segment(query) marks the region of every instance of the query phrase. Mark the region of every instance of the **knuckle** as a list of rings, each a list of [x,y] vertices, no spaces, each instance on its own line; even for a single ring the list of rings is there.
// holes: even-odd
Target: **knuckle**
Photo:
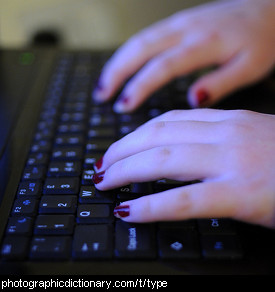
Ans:
[[[157,148],[156,149],[155,154],[156,159],[161,167],[162,167],[167,164],[167,163],[170,159],[172,154],[172,150],[171,147],[167,146],[161,146]]]

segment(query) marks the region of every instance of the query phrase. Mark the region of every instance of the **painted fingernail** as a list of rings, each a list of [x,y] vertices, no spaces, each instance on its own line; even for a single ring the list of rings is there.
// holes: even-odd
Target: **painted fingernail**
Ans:
[[[210,98],[208,93],[204,90],[200,90],[196,93],[197,101],[199,106],[202,105],[207,102]]]
[[[120,205],[114,208],[114,216],[118,218],[124,218],[129,216],[130,214],[130,209],[129,205]]]
[[[102,99],[102,95],[104,90],[104,87],[101,81],[99,79],[95,82],[94,87],[94,89],[92,95],[94,100],[99,101]]]
[[[126,107],[129,103],[130,100],[128,96],[122,94],[122,95],[119,96],[118,99],[114,105],[114,111],[118,113],[121,113],[125,111]]]
[[[104,171],[97,173],[93,174],[92,180],[94,184],[97,184],[103,181],[104,177],[105,171]]]
[[[96,161],[95,166],[98,171],[102,166],[103,162],[103,155],[101,158]]]

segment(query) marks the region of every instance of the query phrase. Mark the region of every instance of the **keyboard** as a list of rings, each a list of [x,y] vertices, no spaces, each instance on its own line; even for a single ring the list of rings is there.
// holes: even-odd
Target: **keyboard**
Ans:
[[[98,104],[90,96],[101,68],[109,55],[103,54],[98,56],[85,52],[80,53],[60,53],[56,59],[55,65],[46,87],[40,115],[33,134],[33,138],[6,227],[0,250],[0,260],[2,267],[14,263],[26,262],[30,263],[65,262],[71,263],[92,262],[146,261],[170,261],[174,262],[199,261],[209,262],[239,261],[244,258],[245,254],[237,222],[226,218],[195,219],[175,222],[162,222],[138,224],[124,222],[112,216],[114,207],[124,201],[195,182],[181,182],[170,180],[164,178],[153,182],[135,183],[108,191],[98,191],[92,181],[94,170],[93,165],[104,153],[113,142],[129,133],[148,120],[170,109],[177,108],[188,108],[185,97],[190,80],[186,78],[179,78],[155,93],[140,110],[132,114],[115,114],[112,109],[112,103]]]

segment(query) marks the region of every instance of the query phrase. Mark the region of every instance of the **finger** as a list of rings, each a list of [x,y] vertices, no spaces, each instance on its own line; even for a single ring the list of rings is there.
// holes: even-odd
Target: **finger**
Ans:
[[[130,222],[145,222],[177,220],[181,220],[199,218],[210,218],[233,217],[235,213],[237,205],[237,200],[236,196],[233,196],[228,186],[225,182],[217,182],[211,181],[209,182],[204,182],[177,188],[151,195],[144,196],[137,199],[124,202],[116,208],[114,213],[117,217]],[[124,214],[120,212],[124,210]]]
[[[219,122],[183,121],[174,121],[170,122],[160,121],[145,125],[141,127],[124,137],[120,140],[111,145],[105,154],[102,164],[102,170],[107,168],[117,161],[134,154],[157,147],[181,144],[186,143],[216,143],[221,135],[223,130]]]
[[[219,172],[221,167],[219,162],[220,152],[218,146],[211,144],[185,144],[181,145],[176,145],[156,147],[127,157],[116,162],[109,167],[105,172],[101,172],[94,175],[94,181],[98,189],[105,190],[116,188],[135,182],[140,182],[153,181],[164,178],[182,181],[199,180],[215,177]]]
[[[213,104],[223,97],[244,86],[249,84],[251,81],[250,77],[251,72],[248,65],[248,54],[239,54],[227,63],[212,72],[205,75],[195,82],[190,88],[188,95],[188,101],[192,107],[207,106]]]
[[[139,127],[142,127],[152,123],[164,121],[187,121],[216,122],[225,120],[232,117],[232,111],[228,110],[215,109],[203,108],[194,108],[196,109],[180,110],[172,110],[162,114],[152,119],[145,123],[141,126]]]
[[[218,55],[214,52],[219,50],[218,49],[215,41],[211,42],[203,39],[192,41],[195,43],[184,43],[180,46],[173,47],[160,54],[157,55],[145,64],[143,68],[126,84],[120,97],[114,106],[115,111],[120,113],[123,112],[131,112],[141,105],[151,94],[176,77],[190,73],[198,69],[203,68],[217,62]],[[206,54],[207,50],[213,52],[212,54]]]
[[[108,99],[123,85],[125,81],[150,59],[155,55],[175,45],[180,40],[180,31],[172,28],[170,24],[170,18],[158,22],[143,30],[129,39],[124,45],[119,48],[105,65],[99,79],[99,85],[94,92],[94,98],[98,100],[104,100]]]

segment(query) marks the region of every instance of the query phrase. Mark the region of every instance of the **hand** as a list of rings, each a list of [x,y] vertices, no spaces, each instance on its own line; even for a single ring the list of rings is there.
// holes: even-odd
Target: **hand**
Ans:
[[[144,102],[152,93],[174,78],[188,74],[196,70],[211,66],[218,66],[218,69],[214,70],[200,78],[190,87],[188,94],[189,103],[193,107],[210,105],[237,89],[257,81],[265,76],[273,67],[275,63],[274,49],[275,45],[275,0],[232,0],[212,3],[182,11],[143,30],[132,37],[119,49],[115,53],[103,68],[97,87],[93,94],[94,98],[99,101],[108,101],[124,83],[130,78],[114,106],[115,112],[131,112]]]
[[[275,158],[274,154],[275,146],[275,116],[240,110],[229,111],[209,109],[194,109],[192,110],[177,110],[168,112],[146,123],[133,132],[111,145],[101,161],[98,173],[94,176],[96,187],[100,190],[106,190],[123,186],[135,182],[152,181],[165,178],[183,181],[200,180],[200,183],[180,187],[159,193],[145,196],[131,201],[123,202],[116,214],[124,216],[123,220],[133,222],[145,222],[171,220],[180,220],[194,218],[212,218],[227,217],[275,228]]]

